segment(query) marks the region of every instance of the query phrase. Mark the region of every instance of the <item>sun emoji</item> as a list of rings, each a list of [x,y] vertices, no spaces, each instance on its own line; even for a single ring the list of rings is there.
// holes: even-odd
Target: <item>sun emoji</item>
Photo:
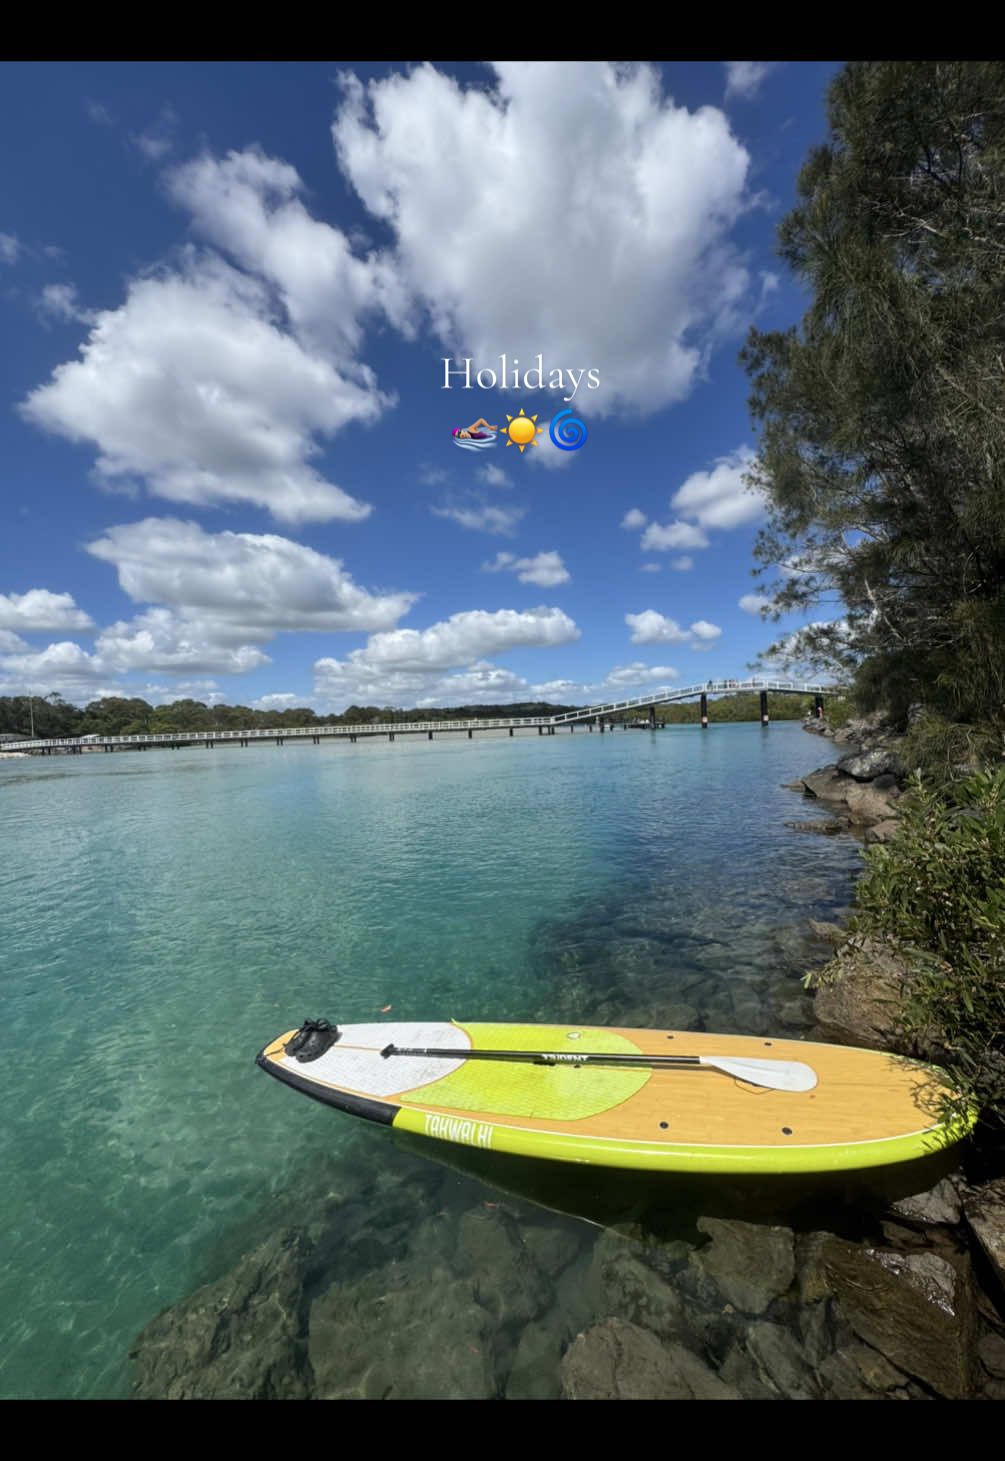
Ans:
[[[536,425],[538,416],[527,417],[522,406],[516,418],[507,414],[508,426],[505,430],[507,445],[516,444],[522,454],[527,446],[535,444],[536,436],[543,433],[543,428]]]

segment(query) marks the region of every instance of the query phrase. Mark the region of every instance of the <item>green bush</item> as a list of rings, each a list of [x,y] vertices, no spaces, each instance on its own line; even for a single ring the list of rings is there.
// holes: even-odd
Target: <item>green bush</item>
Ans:
[[[900,748],[901,759],[909,768],[916,768],[940,785],[948,785],[961,776],[1002,760],[1004,749],[1001,728],[990,723],[968,724],[949,720],[933,711],[927,709],[910,724]]]
[[[884,939],[894,945],[912,971],[901,1016],[904,1034],[912,1047],[937,1059],[948,1069],[963,1097],[976,1100],[987,1118],[1000,1128],[1005,1122],[1005,770],[983,771],[938,792],[916,772],[901,803],[900,827],[891,841],[866,852],[866,872],[857,885],[850,931]]]

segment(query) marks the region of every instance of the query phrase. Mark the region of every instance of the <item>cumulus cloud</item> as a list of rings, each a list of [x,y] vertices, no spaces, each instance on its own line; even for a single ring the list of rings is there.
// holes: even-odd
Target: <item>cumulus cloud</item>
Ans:
[[[407,333],[413,329],[405,314],[402,289],[391,260],[379,252],[359,255],[344,232],[312,216],[302,201],[303,184],[295,168],[252,147],[217,159],[208,154],[175,170],[167,180],[171,197],[191,214],[195,232],[232,258],[243,269],[266,280],[277,291],[295,335],[301,342],[352,371],[369,395],[374,390],[373,374],[357,361],[368,314],[380,311]]]
[[[736,450],[717,459],[711,468],[692,473],[672,496],[670,505],[677,515],[666,523],[650,522],[639,509],[631,509],[622,521],[622,527],[631,530],[643,529],[639,545],[643,551],[660,551],[705,548],[709,546],[709,530],[727,530],[755,520],[764,515],[765,503],[762,492],[747,485],[746,478],[755,460],[755,453],[747,446],[740,446]],[[676,560],[673,566],[683,570],[693,567],[693,560],[685,554]]]
[[[28,642],[9,630],[0,629],[0,654],[10,654],[16,652],[29,650]]]
[[[286,692],[273,692],[254,699],[251,703],[252,708],[264,711],[281,711],[304,705],[305,701],[304,697]]]
[[[448,673],[396,670],[391,672],[357,662],[317,661],[315,693],[320,703],[340,709],[351,703],[423,708],[464,704],[493,703],[504,704],[531,699],[558,703],[583,704],[643,692],[647,687],[669,684],[680,676],[678,670],[669,666],[649,666],[640,661],[614,667],[601,681],[583,682],[562,678],[535,683],[501,666],[480,660],[460,670]]]
[[[655,610],[649,609],[636,614],[625,614],[625,622],[631,630],[631,642],[638,644],[661,643],[671,642],[690,643],[695,647],[695,641],[706,643],[719,637],[722,632],[720,628],[704,620],[698,620],[685,629],[676,620],[667,617]]]
[[[250,502],[284,521],[366,518],[371,508],[329,481],[311,463],[319,437],[330,437],[351,421],[373,422],[387,403],[370,380],[354,379],[317,354],[311,354],[274,323],[265,287],[216,260],[189,251],[181,268],[134,280],[121,307],[97,313],[78,358],[56,368],[50,381],[31,392],[20,408],[26,419],[45,430],[97,447],[96,477],[101,485],[121,489],[143,481],[151,493],[171,501],[209,505]]]
[[[693,567],[694,559],[687,555],[682,555],[672,561],[671,566],[675,571],[683,572],[688,571]]]
[[[0,669],[20,678],[26,688],[44,686],[72,695],[134,672],[187,676],[244,674],[271,662],[260,646],[283,632],[373,632],[390,630],[415,602],[417,595],[403,591],[371,592],[357,584],[340,561],[278,535],[225,532],[211,535],[196,524],[167,517],[114,526],[86,547],[93,556],[115,567],[121,588],[135,602],[149,606],[134,616],[99,630],[92,655],[67,640],[35,652],[0,637]],[[81,629],[92,623],[69,596],[34,590],[24,595],[0,596],[0,625],[28,629]]]
[[[16,263],[22,248],[19,240],[16,235],[0,231],[0,263],[12,265]]]
[[[640,567],[640,571],[648,573],[658,573],[662,571],[663,565],[657,562],[645,562]]]
[[[697,640],[706,645],[719,638],[723,633],[722,628],[704,620],[699,620],[692,623],[690,627],[690,634]]]
[[[758,61],[733,61],[724,63],[727,75],[726,88],[726,98],[737,97],[744,100],[752,98],[757,93],[766,77],[774,68],[774,63]]]
[[[560,609],[544,606],[529,610],[464,611],[422,630],[399,630],[372,635],[365,647],[351,652],[344,661],[326,657],[315,662],[315,686],[318,697],[327,704],[342,706],[354,702],[377,704],[428,704],[517,698],[528,690],[526,681],[487,659],[516,649],[558,647],[578,640],[581,630]]]
[[[488,364],[502,351],[530,364],[541,351],[548,367],[600,369],[601,389],[588,392],[589,413],[654,411],[689,393],[711,335],[748,289],[748,274],[727,236],[744,207],[749,158],[722,112],[708,105],[691,112],[665,95],[657,72],[649,67],[597,63],[507,62],[494,65],[485,85],[464,87],[429,65],[364,84],[348,74],[332,130],[339,162],[367,209],[389,229],[394,239],[394,265],[408,298],[405,321],[428,324],[447,351]],[[587,306],[598,297],[606,302],[601,312]]]
[[[244,644],[235,646],[221,642],[212,632],[206,633],[166,608],[151,608],[129,621],[120,621],[101,631],[95,642],[96,657],[104,671],[126,673],[134,670],[218,674],[241,674],[269,663],[269,657],[254,645]]]
[[[543,587],[552,587],[569,582],[571,577],[558,551],[542,551],[532,557],[519,558],[509,552],[499,552],[495,559],[482,565],[483,571],[492,572],[508,571],[515,573],[519,581]]]
[[[760,615],[762,611],[771,607],[772,601],[768,596],[756,593],[746,593],[738,601],[738,605],[744,612],[754,615]]]
[[[454,521],[460,526],[470,530],[486,532],[492,535],[513,536],[520,521],[525,515],[527,509],[520,507],[502,507],[484,503],[448,503],[431,506],[430,511],[436,516]]]
[[[212,628],[215,639],[267,639],[282,631],[373,631],[390,628],[412,607],[418,595],[406,592],[372,593],[358,585],[340,561],[280,535],[226,532],[208,533],[197,524],[172,518],[151,518],[114,527],[87,547],[92,555],[116,567],[121,588],[136,602],[167,605],[187,619]]]
[[[89,653],[73,641],[59,641],[39,650],[32,650],[0,656],[0,670],[6,694],[26,693],[43,694],[56,691],[73,700],[94,698],[110,678],[110,673],[98,656]],[[106,693],[117,693],[113,688]]]
[[[691,523],[676,520],[664,525],[650,523],[643,534],[641,544],[643,551],[661,551],[684,548],[703,548],[708,546],[709,539],[701,528]]]
[[[558,608],[542,606],[524,611],[505,609],[496,611],[474,610],[460,612],[423,630],[397,629],[372,635],[365,649],[352,652],[358,662],[400,669],[440,669],[461,666],[482,658],[517,648],[550,647],[572,643],[580,637],[580,631],[572,619]]]
[[[711,470],[692,473],[674,495],[670,504],[684,517],[692,519],[705,528],[731,528],[754,520],[763,515],[765,508],[764,494],[746,484],[745,478],[756,459],[751,447],[741,446],[731,453],[717,459]]]
[[[20,632],[74,630],[88,629],[92,624],[90,616],[78,607],[70,593],[56,593],[43,589],[32,589],[23,594],[0,595],[0,628]]]

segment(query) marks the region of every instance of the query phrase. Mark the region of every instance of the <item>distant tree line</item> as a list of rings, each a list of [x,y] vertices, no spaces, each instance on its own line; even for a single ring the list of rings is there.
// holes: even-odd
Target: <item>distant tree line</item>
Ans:
[[[575,707],[538,701],[509,704],[410,709],[382,706],[350,706],[340,714],[320,715],[308,706],[263,710],[241,705],[208,705],[192,698],[154,707],[141,698],[105,697],[80,708],[52,694],[41,697],[0,697],[0,735],[29,736],[33,721],[36,738],[45,739],[91,735],[126,735],[249,729],[275,729],[321,725],[365,724],[371,722],[403,722],[414,720],[486,719],[557,714]]]
[[[505,704],[402,709],[397,707],[351,705],[343,713],[320,715],[307,705],[279,710],[260,710],[241,705],[211,705],[189,698],[154,707],[141,698],[105,697],[80,708],[53,694],[42,697],[0,697],[0,736],[29,736],[33,717],[35,737],[45,739],[91,735],[130,735],[357,724],[413,721],[551,716],[578,708],[570,705],[534,701]],[[710,717],[718,722],[759,720],[759,696],[755,693],[741,693],[710,702]],[[775,695],[769,701],[772,719],[798,720],[812,713],[813,697]],[[658,706],[655,713],[661,721],[681,724],[698,722],[699,709],[696,703]],[[626,718],[649,714],[644,711],[630,713]]]

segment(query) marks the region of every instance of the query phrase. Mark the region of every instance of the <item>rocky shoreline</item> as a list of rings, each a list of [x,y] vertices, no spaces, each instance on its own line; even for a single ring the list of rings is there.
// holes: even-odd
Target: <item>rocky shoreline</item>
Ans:
[[[137,1396],[147,1398],[868,1399],[1005,1399],[1005,1180],[979,1183],[964,1169],[944,1173],[927,1191],[865,1206],[836,1200],[824,1214],[797,1207],[753,1221],[747,1192],[717,1212],[718,1198],[676,1184],[670,1214],[640,1197],[632,1218],[599,1227],[561,1217],[546,1195],[530,1199],[499,1189],[500,1171],[480,1177],[396,1149],[393,1165],[352,1164],[358,1188],[315,1205],[301,1223],[276,1229],[227,1273],[153,1319],[132,1346]],[[810,1037],[895,1049],[898,966],[886,952],[848,938],[839,924],[811,924],[812,948],[834,947],[840,976],[809,997],[780,983],[774,1013]],[[875,719],[832,732],[808,723],[843,749],[840,759],[792,785],[832,814],[829,820],[796,825],[884,842],[894,831],[903,775],[894,735]],[[680,1001],[689,991],[643,975],[660,960],[650,930],[645,948],[619,947],[619,957],[636,959],[622,977],[650,1002],[627,1022],[693,1025]],[[733,1008],[735,1019],[770,1017],[756,1001],[750,1012]],[[718,993],[702,988],[701,999],[714,1019]],[[622,1005],[591,1017],[626,1019]],[[573,985],[580,1002],[590,985]]]

